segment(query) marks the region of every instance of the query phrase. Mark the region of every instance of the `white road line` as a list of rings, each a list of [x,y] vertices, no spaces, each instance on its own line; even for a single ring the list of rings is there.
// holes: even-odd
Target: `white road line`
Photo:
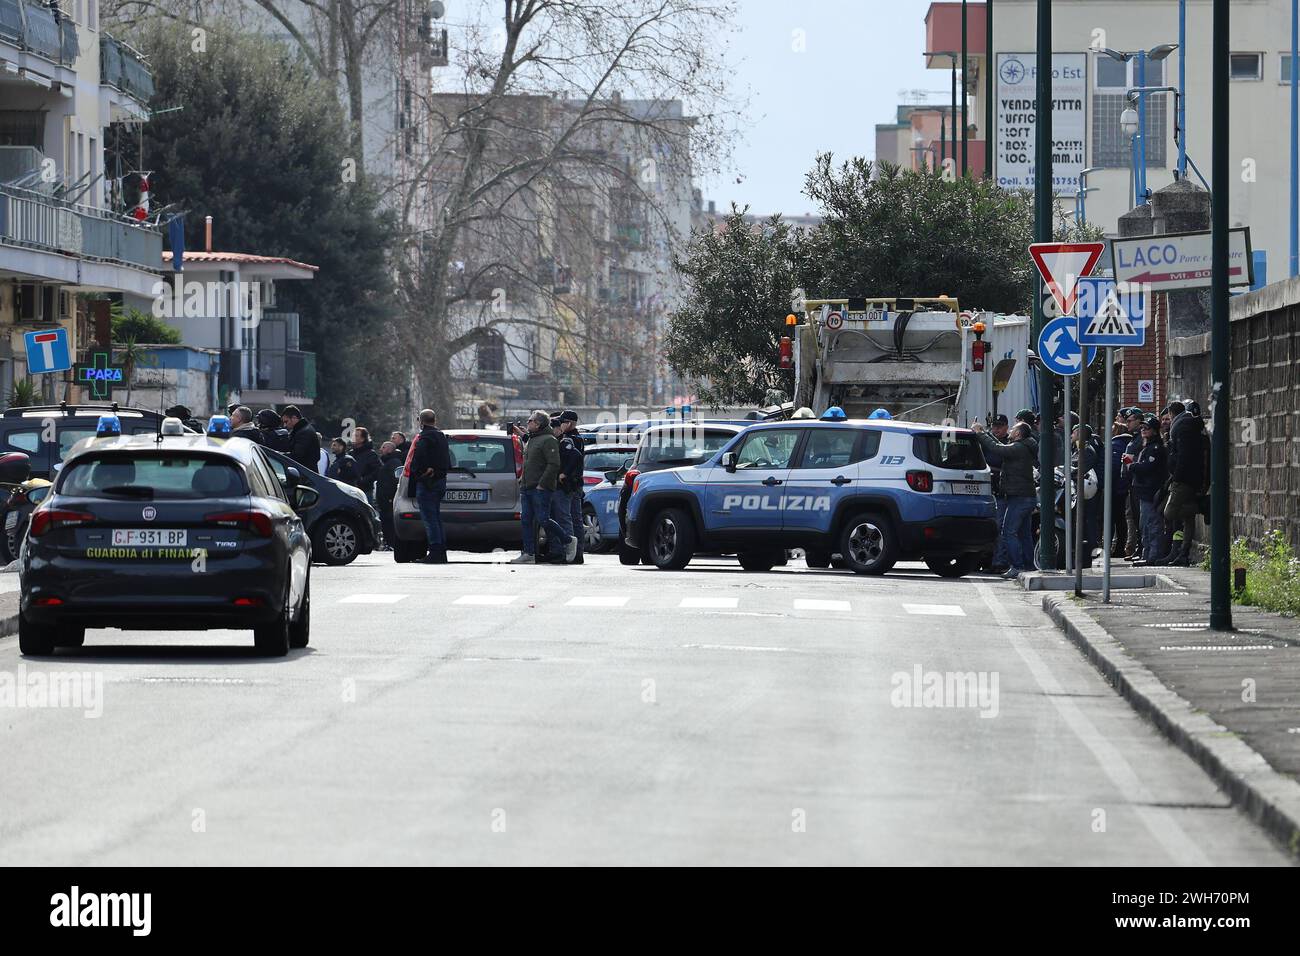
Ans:
[[[680,646],[686,649],[725,650],[747,652],[803,653],[803,651],[785,647],[761,646],[706,644],[685,644]]]
[[[1073,733],[1089,750],[1103,771],[1133,808],[1147,829],[1177,866],[1210,866],[1211,862],[1166,809],[1147,805],[1155,802],[1154,796],[1120,751],[1098,730],[1071,698],[1060,696],[1062,688],[1048,666],[1030,645],[1016,634],[1010,616],[989,586],[980,582],[975,588],[999,625],[1003,627],[1009,643],[1026,664],[1035,680]]]
[[[965,612],[960,606],[954,605],[919,604],[902,604],[903,608],[907,613],[917,615],[958,616],[965,616]]]
[[[681,599],[678,608],[708,609],[735,609],[738,605],[738,598],[689,597]]]
[[[368,593],[370,594],[354,594],[343,598],[337,603],[384,604],[393,604],[405,599],[408,595],[398,594]]]
[[[600,596],[584,597],[580,596],[572,598],[566,602],[566,606],[579,607],[608,607],[612,608],[623,607],[630,598],[626,596]]]
[[[794,599],[793,604],[795,610],[830,611],[851,611],[851,605],[849,601],[833,600],[801,599]]]
[[[456,599],[452,604],[461,605],[498,606],[508,605],[517,600],[518,595],[502,595],[489,594],[485,595],[465,595]]]

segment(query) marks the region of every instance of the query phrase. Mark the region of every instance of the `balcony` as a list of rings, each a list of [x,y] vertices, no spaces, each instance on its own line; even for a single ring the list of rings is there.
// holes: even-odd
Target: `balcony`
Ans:
[[[146,66],[142,55],[128,45],[105,33],[100,37],[101,84],[133,98],[142,104],[147,104],[155,93],[154,78]]]
[[[287,349],[264,349],[252,350],[222,349],[219,385],[225,395],[238,392],[244,401],[264,401],[270,403],[279,403],[288,399],[311,400],[316,397],[316,357],[314,353]],[[261,393],[278,393],[269,396]]]
[[[125,222],[110,212],[73,204],[38,192],[0,184],[0,246],[11,245],[134,267],[156,274],[162,255],[162,236],[159,230]]]
[[[78,57],[79,47],[75,24],[60,13],[56,18],[55,12],[45,5],[22,0],[0,0],[0,40],[12,44],[21,50],[65,67],[72,67]]]

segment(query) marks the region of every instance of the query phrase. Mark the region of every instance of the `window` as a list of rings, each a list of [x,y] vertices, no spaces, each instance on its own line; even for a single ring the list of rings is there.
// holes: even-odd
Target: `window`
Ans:
[[[1122,89],[1126,87],[1128,82],[1128,64],[1104,55],[1095,57],[1095,84],[1098,89]]]
[[[1091,165],[1098,167],[1125,168],[1132,164],[1131,139],[1120,129],[1120,116],[1130,104],[1126,98],[1127,90],[1144,85],[1149,87],[1164,85],[1166,60],[1146,60],[1144,81],[1138,82],[1139,68],[1136,58],[1121,62],[1105,55],[1096,55],[1094,59],[1094,91],[1091,108]],[[1146,97],[1146,159],[1148,168],[1165,166],[1167,154],[1167,123],[1170,94],[1151,94]]]
[[[1229,59],[1231,80],[1257,81],[1262,79],[1262,67],[1263,53],[1231,53]]]
[[[9,448],[30,454],[34,454],[38,452],[41,444],[38,429],[9,431],[6,436],[6,443]]]
[[[1289,53],[1281,53],[1279,61],[1279,82],[1283,84],[1289,84],[1291,81],[1291,57]]]
[[[983,470],[986,465],[978,440],[971,434],[949,434],[945,432],[932,432],[915,435],[913,442],[913,453],[919,459],[939,468],[962,470]]]
[[[737,469],[770,468],[789,468],[794,449],[801,433],[796,429],[761,430],[747,436],[738,450]]]
[[[653,463],[668,467],[703,463],[735,437],[735,432],[720,430],[703,430],[688,426],[663,428],[647,434],[638,449],[637,460],[639,466]]]
[[[287,502],[285,493],[275,472],[270,468],[261,454],[255,453],[249,469],[250,483],[254,483],[254,487],[265,497]]]
[[[453,469],[467,470],[476,473],[514,473],[515,463],[510,442],[504,439],[480,438],[459,439],[451,436],[448,443]]]
[[[837,428],[831,429],[822,428],[810,430],[809,437],[797,467],[805,469],[830,468],[838,468],[846,466],[865,456],[855,454],[860,437],[866,433],[857,430]],[[878,447],[879,432],[871,432],[875,437],[875,443]]]
[[[584,458],[584,470],[599,472],[614,470],[620,468],[624,462],[629,460],[634,456],[634,452],[629,450],[602,450],[587,453]]]
[[[227,460],[204,457],[151,454],[128,457],[117,455],[78,460],[62,473],[58,493],[71,496],[116,499],[176,500],[242,496],[248,493],[241,471]]]

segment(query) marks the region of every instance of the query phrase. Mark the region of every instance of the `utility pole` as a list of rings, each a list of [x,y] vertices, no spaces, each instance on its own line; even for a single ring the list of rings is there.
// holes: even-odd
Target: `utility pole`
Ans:
[[[995,179],[994,159],[996,152],[996,135],[994,127],[994,103],[995,91],[994,80],[996,68],[993,37],[994,31],[994,13],[993,8],[994,0],[986,0],[986,41],[985,86],[986,90],[985,119],[985,179]]]
[[[1213,427],[1211,455],[1211,527],[1210,560],[1211,594],[1210,627],[1217,630],[1231,630],[1232,623],[1229,556],[1230,540],[1229,482],[1230,418],[1229,238],[1229,205],[1230,187],[1229,154],[1229,0],[1213,0],[1212,71],[1212,223],[1211,346]]]
[[[1052,238],[1053,191],[1051,83],[1052,63],[1051,0],[1037,0],[1035,164],[1034,242],[1050,242]],[[1040,526],[1039,552],[1041,565],[1046,571],[1056,568],[1054,470],[1054,442],[1046,438],[1054,421],[1054,386],[1052,374],[1041,363],[1038,372],[1038,395],[1042,419],[1039,449],[1039,472],[1042,477],[1039,488]],[[1044,313],[1044,286],[1040,278],[1036,284],[1036,293],[1033,305],[1033,325],[1030,341],[1036,343],[1046,321]],[[1086,366],[1080,375],[1086,375]]]
[[[963,177],[968,173],[968,126],[967,105],[968,101],[967,86],[968,46],[967,23],[967,0],[962,0],[961,5],[962,22],[961,28],[961,173]]]

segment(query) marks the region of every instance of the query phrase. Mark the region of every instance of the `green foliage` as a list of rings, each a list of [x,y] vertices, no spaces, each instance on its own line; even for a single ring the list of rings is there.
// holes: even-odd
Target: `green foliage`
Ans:
[[[686,296],[682,307],[670,316],[665,356],[674,369],[697,385],[700,401],[718,405],[762,403],[769,389],[790,390],[790,372],[778,369],[780,318],[790,311],[796,263],[800,257],[800,240],[778,216],[759,226],[745,222],[743,211],[733,208],[724,230],[700,232],[693,237],[685,259],[676,263],[686,280]]]
[[[112,311],[111,320],[112,339],[114,343],[136,342],[150,344],[179,344],[181,340],[180,332],[153,315],[133,308],[128,308],[124,311],[115,305]]]
[[[1230,564],[1233,569],[1241,567],[1246,569],[1245,588],[1234,593],[1236,603],[1259,607],[1291,616],[1300,615],[1300,562],[1281,529],[1265,534],[1262,551],[1252,551],[1244,539],[1236,539],[1231,546]]]
[[[19,379],[14,382],[8,403],[9,407],[28,407],[37,404],[38,391],[34,382],[30,379]]]
[[[395,420],[398,384],[387,363],[387,343],[392,340],[391,280],[386,264],[392,228],[379,210],[377,191],[362,183],[345,181],[348,135],[334,91],[285,45],[262,36],[209,29],[206,54],[193,54],[189,29],[157,19],[137,38],[149,56],[156,76],[155,107],[183,106],[182,111],[160,114],[144,127],[145,145],[157,201],[178,204],[186,213],[186,247],[201,249],[205,214],[214,216],[214,247],[224,250],[290,258],[320,267],[311,281],[287,281],[277,286],[278,310],[301,312],[302,349],[317,352],[317,417],[352,417],[377,423]]]
[[[800,270],[801,284],[810,299],[852,296],[956,296],[965,310],[1026,311],[1032,296],[1032,267],[1026,248],[1033,236],[1032,200],[1025,194],[1007,192],[988,180],[966,177],[947,179],[939,172],[905,170],[887,163],[873,163],[857,157],[835,167],[829,154],[821,154],[806,180],[805,193],[820,205],[824,222],[809,236]]]

